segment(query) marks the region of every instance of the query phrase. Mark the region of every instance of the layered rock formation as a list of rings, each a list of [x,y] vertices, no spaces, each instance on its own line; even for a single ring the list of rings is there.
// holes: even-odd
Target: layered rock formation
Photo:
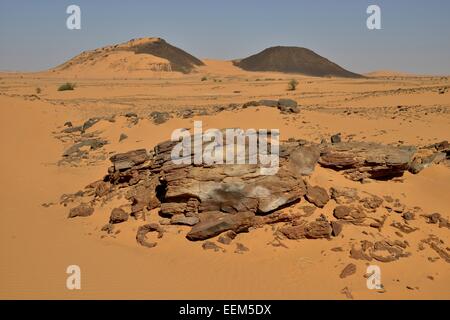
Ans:
[[[319,186],[312,186],[305,182],[305,177],[313,172],[316,165],[342,172],[349,179],[359,181],[366,179],[388,179],[400,176],[407,170],[416,173],[428,163],[435,163],[437,159],[446,160],[450,152],[446,142],[423,148],[401,147],[362,142],[345,142],[316,144],[305,141],[292,139],[281,144],[279,154],[279,168],[275,175],[261,175],[259,164],[196,164],[192,161],[185,164],[174,164],[170,153],[177,142],[168,141],[159,144],[151,151],[140,149],[116,155],[110,158],[112,165],[104,178],[86,187],[82,195],[90,195],[97,199],[107,199],[125,190],[125,197],[130,203],[130,215],[138,219],[147,211],[158,208],[162,224],[186,225],[192,227],[186,236],[190,240],[204,240],[221,234],[227,231],[236,234],[266,224],[281,222],[288,223],[279,230],[288,239],[311,239],[329,238],[340,235],[345,224],[364,225],[380,229],[386,219],[373,213],[384,204],[386,209],[402,213],[406,217],[414,218],[414,213],[408,212],[398,203],[382,199],[374,195],[362,194],[353,189],[337,187],[327,190]],[[335,221],[328,221],[324,215],[312,221],[304,219],[314,211],[304,215],[298,213],[288,214],[279,210],[303,200],[303,197],[315,207],[323,208],[331,198],[339,205],[334,211]],[[404,256],[397,244],[385,244],[376,244],[367,256],[381,260],[398,258]],[[162,237],[163,229],[154,225],[146,226],[137,235],[138,242],[149,247],[154,246],[143,241],[146,232],[157,231]],[[114,211],[109,223],[120,223],[127,220],[122,212]],[[377,250],[385,250],[393,256],[389,258],[381,258],[376,254]],[[400,232],[406,233],[415,231],[401,225],[396,225]],[[79,209],[73,209],[70,217],[81,216],[85,214],[73,214]],[[83,203],[82,211],[93,214]],[[193,160],[195,155],[192,148],[189,157]]]

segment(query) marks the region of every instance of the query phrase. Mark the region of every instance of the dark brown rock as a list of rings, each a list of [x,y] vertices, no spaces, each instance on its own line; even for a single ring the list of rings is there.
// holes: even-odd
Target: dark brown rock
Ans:
[[[280,232],[289,239],[294,240],[302,239],[305,238],[306,234],[306,229],[305,231],[306,224],[304,221],[302,224],[285,226],[279,229]]]
[[[289,239],[293,240],[304,239],[304,238],[311,239],[330,238],[332,231],[331,224],[327,221],[319,218],[315,221],[310,222],[302,221],[298,222],[297,224],[285,226],[278,230]]]
[[[351,263],[350,263],[343,269],[340,275],[340,278],[343,279],[356,273],[357,268],[355,264]]]
[[[392,222],[391,225],[392,226],[398,229],[402,232],[408,234],[413,232],[419,229],[415,228],[409,226],[405,224],[403,224],[399,222]]]
[[[372,210],[374,210],[378,208],[382,205],[383,201],[383,199],[375,195],[371,195],[366,197],[365,197],[360,200],[364,208]]]
[[[247,251],[249,251],[249,250],[246,246],[241,243],[236,243],[236,248],[235,253],[242,254]]]
[[[341,233],[343,228],[343,224],[337,221],[332,221],[331,223],[332,231],[332,235],[336,237]]]
[[[402,217],[407,221],[410,221],[415,219],[415,214],[412,212],[408,211],[408,212],[403,213]]]
[[[237,234],[233,231],[229,231],[223,234],[218,238],[218,242],[223,243],[221,244],[229,245],[235,238]]]
[[[290,153],[289,158],[289,163],[288,165],[291,171],[300,176],[303,175],[311,175],[315,167],[320,156],[320,152],[317,146],[301,146],[296,149]]]
[[[114,208],[116,209],[113,209],[110,216],[110,220],[109,220],[111,224],[115,224],[124,222],[128,220],[128,213],[123,210],[124,209],[118,208]]]
[[[329,238],[330,238],[332,231],[332,229],[329,222],[327,221],[313,221],[306,226],[305,230],[305,234],[306,238],[312,239]]]
[[[166,203],[162,203],[160,209],[160,211],[161,215],[170,217],[174,215],[184,214],[186,210],[187,204],[185,203],[168,202]]]
[[[182,225],[193,226],[199,222],[199,218],[197,217],[186,217],[185,215],[181,214],[175,214],[177,215],[173,215],[171,219],[171,224],[178,225]]]
[[[311,203],[315,205],[320,208],[323,208],[328,202],[330,198],[329,197],[327,192],[324,188],[317,186],[308,186],[307,188],[306,199]]]
[[[162,238],[164,231],[158,224],[152,223],[151,224],[147,224],[139,227],[136,236],[136,241],[141,245],[150,248],[154,247],[158,244],[154,242],[149,242],[146,238],[147,233],[152,232],[157,232],[158,234],[158,238]]]
[[[225,251],[225,250],[213,242],[209,241],[205,241],[202,245],[202,248],[205,250],[214,250],[216,252],[221,251]]]
[[[135,166],[143,163],[150,159],[145,149],[139,149],[124,153],[113,155],[110,159],[114,166],[115,170],[119,171],[129,169]]]
[[[336,201],[336,203],[343,205],[346,204],[350,204],[354,202],[359,200],[359,197],[356,189],[352,188],[342,187],[333,187],[331,188],[330,189],[330,194],[332,199]]]
[[[366,178],[379,179],[388,179],[400,176],[408,169],[416,150],[415,148],[403,146],[399,147],[374,143],[364,142],[343,142],[339,143],[324,145],[319,162],[322,166],[338,170],[343,170],[346,177],[352,180],[360,181]]]
[[[88,204],[82,203],[76,207],[72,208],[69,213],[68,218],[81,217],[86,217],[91,215],[94,213],[94,209],[90,206]]]
[[[218,235],[226,231],[230,230],[236,233],[246,232],[255,222],[255,217],[254,213],[248,212],[239,212],[235,214],[229,214],[218,212],[208,213],[206,217],[202,219],[199,223],[195,225],[187,235],[188,239],[193,241],[200,240],[204,240]]]
[[[132,206],[131,210],[131,214],[135,215],[144,209],[151,210],[158,207],[160,204],[157,194],[157,188],[159,184],[157,177],[154,177],[149,180],[147,180],[143,183],[136,186],[128,191],[126,198],[131,201]]]
[[[333,214],[335,218],[340,219],[345,219],[346,217],[350,216],[350,213],[355,209],[349,206],[339,205],[334,210]]]
[[[331,135],[330,141],[331,139],[331,143],[335,144],[336,143],[340,143],[342,141],[341,138],[341,134],[339,133],[337,134],[336,134],[332,136]]]

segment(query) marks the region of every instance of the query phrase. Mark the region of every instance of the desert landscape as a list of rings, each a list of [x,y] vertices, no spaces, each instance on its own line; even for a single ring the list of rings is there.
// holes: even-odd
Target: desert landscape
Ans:
[[[450,299],[450,144],[450,81],[448,76],[418,75],[385,70],[362,75],[347,70],[308,49],[295,47],[271,47],[249,57],[230,61],[198,58],[160,38],[140,38],[81,53],[65,63],[43,72],[0,73],[1,146],[2,150],[0,297],[12,299],[439,299]],[[277,175],[259,176],[255,165],[174,165],[170,159],[172,131],[181,128],[192,130],[195,121],[202,121],[203,128],[280,129],[280,163]],[[81,290],[66,289],[66,267],[77,264],[81,269]],[[381,287],[370,291],[367,286],[367,267],[375,264],[381,271]]]

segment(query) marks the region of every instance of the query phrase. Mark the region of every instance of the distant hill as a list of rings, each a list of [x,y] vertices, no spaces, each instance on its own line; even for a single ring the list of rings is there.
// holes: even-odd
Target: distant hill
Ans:
[[[349,71],[308,49],[299,47],[294,47],[276,46],[264,50],[257,54],[253,55],[241,60],[235,60],[234,64],[243,69],[249,71],[267,71],[289,73],[295,73],[313,76],[323,77],[330,76],[352,78],[360,78],[364,76]]]
[[[94,73],[105,74],[138,73],[145,73],[151,71],[164,71],[169,72],[173,71],[185,73],[189,73],[197,66],[202,66],[203,62],[190,54],[176,47],[171,45],[161,38],[141,38],[139,39],[134,39],[124,43],[112,45],[89,51],[84,52],[54,69],[56,71],[69,71],[93,74]]]

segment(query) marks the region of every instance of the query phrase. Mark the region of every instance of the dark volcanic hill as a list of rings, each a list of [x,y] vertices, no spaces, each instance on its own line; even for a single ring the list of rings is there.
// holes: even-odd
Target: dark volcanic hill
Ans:
[[[194,66],[200,66],[205,64],[202,61],[190,54],[176,47],[171,45],[161,38],[157,38],[157,40],[153,41],[144,42],[130,47],[130,50],[134,51],[137,54],[150,54],[162,58],[167,59],[171,63],[173,71],[179,71],[184,73],[188,73],[192,70]]]
[[[168,43],[164,40],[160,38],[138,38],[120,44],[112,45],[81,53],[72,59],[54,69],[61,71],[67,71],[84,72],[88,69],[97,68],[97,70],[108,70],[119,73],[124,70],[131,71],[175,71],[184,73],[188,73],[193,70],[196,66],[203,66],[203,62],[190,54]]]
[[[299,47],[291,47],[278,46],[265,49],[259,53],[241,60],[234,61],[235,65],[247,71],[267,71],[289,73],[297,73],[312,76],[318,76],[320,77],[331,76],[353,78],[358,78],[362,77],[361,75],[348,71],[336,64],[308,49]]]

